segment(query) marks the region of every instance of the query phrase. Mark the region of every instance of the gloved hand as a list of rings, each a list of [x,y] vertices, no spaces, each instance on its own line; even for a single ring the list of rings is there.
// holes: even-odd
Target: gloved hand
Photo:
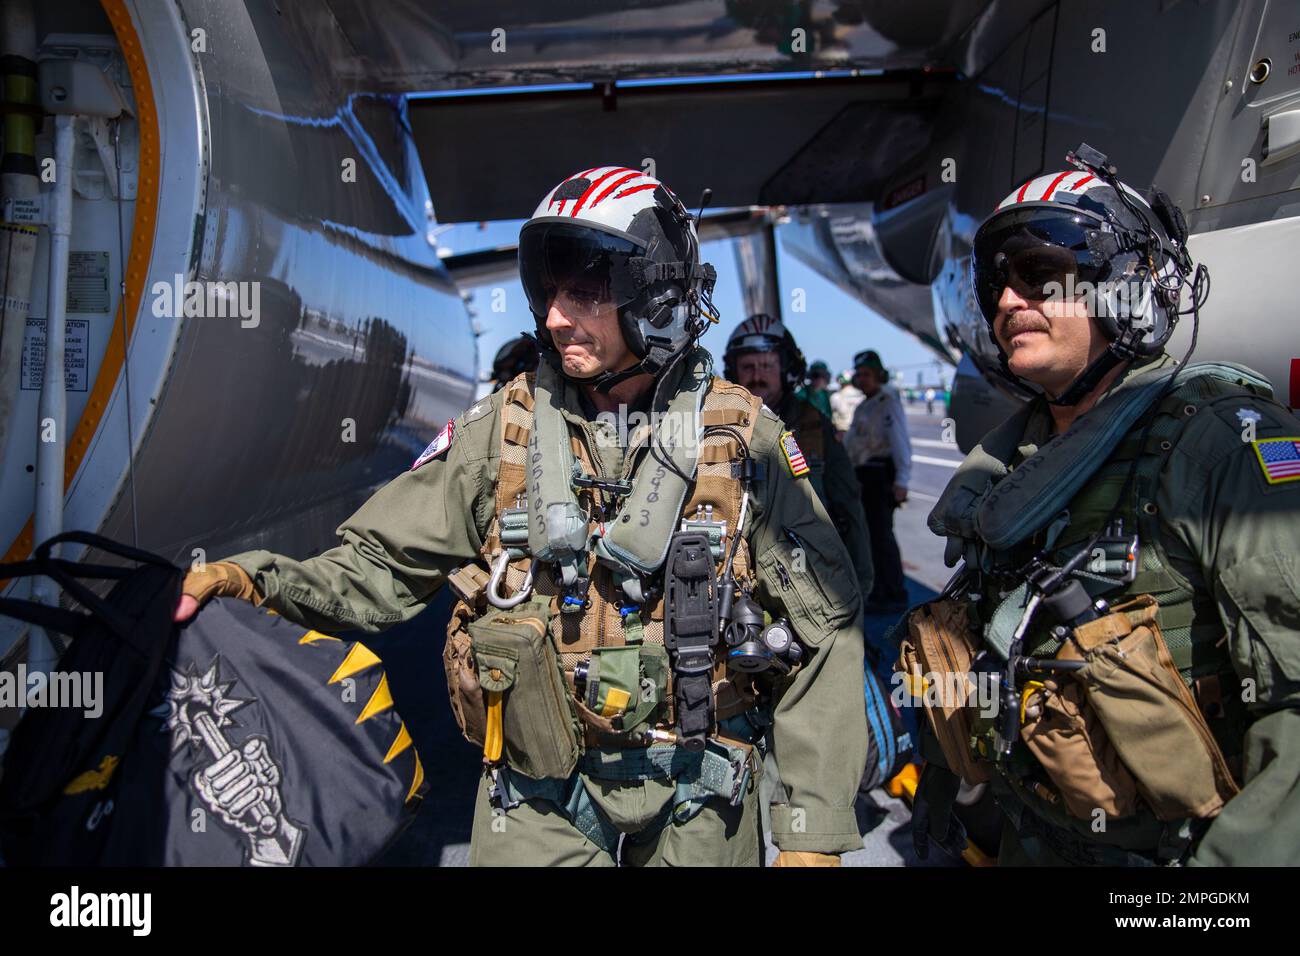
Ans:
[[[840,855],[836,854],[826,854],[804,851],[781,851],[772,866],[776,867],[841,867]]]
[[[204,603],[213,597],[235,597],[260,606],[265,598],[257,590],[251,578],[242,568],[232,562],[216,562],[203,565],[202,569],[188,572],[183,581],[182,594],[174,614],[174,621],[183,622],[192,617]]]
[[[958,858],[967,845],[967,835],[964,827],[953,813],[952,808],[960,786],[960,778],[949,770],[929,762],[923,769],[915,791],[912,809],[912,835],[915,852],[921,860],[927,860],[931,841],[953,856]]]

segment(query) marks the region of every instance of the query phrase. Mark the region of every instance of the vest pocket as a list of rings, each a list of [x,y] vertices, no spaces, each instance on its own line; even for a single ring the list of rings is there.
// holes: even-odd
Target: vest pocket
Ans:
[[[532,601],[510,611],[490,614],[467,625],[479,683],[484,692],[485,741],[491,742],[497,732],[503,739],[503,759],[512,770],[536,779],[569,777],[575,768],[580,751],[576,717],[553,643],[547,631],[547,610],[539,601]]]
[[[1065,645],[1071,657],[1080,652],[1087,665],[1075,675],[1121,760],[1136,779],[1138,790],[1160,820],[1213,817],[1239,790],[1209,727],[1174,664],[1156,621],[1156,601],[1147,595],[1115,609],[1112,614],[1074,630],[1077,648]]]
[[[1132,775],[1122,763],[1096,715],[1086,704],[1082,687],[1072,681],[1059,685],[1054,680],[1046,680],[1026,694],[1026,719],[1021,731],[1024,743],[1055,785],[1069,814],[1081,820],[1092,820],[1096,811],[1101,810],[1107,818],[1118,819],[1132,815],[1136,811],[1137,786]]]
[[[922,703],[930,727],[938,741],[948,768],[971,786],[988,780],[988,763],[974,753],[973,744],[975,710],[970,704],[978,689],[971,668],[978,649],[978,636],[970,622],[968,606],[963,602],[945,598],[921,604],[905,618],[907,636],[900,641],[900,655],[894,670],[899,672],[913,704]]]
[[[471,643],[467,628],[475,612],[463,601],[457,601],[453,609],[443,653],[443,659],[452,713],[464,737],[471,743],[481,748],[485,743],[486,707],[478,676]]]

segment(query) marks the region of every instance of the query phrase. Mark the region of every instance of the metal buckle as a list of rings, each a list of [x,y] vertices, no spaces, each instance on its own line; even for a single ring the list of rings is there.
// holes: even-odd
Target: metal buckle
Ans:
[[[517,808],[520,804],[519,799],[512,800],[506,794],[506,790],[500,778],[500,772],[498,768],[492,768],[486,771],[491,781],[489,788],[488,795],[490,806],[496,810],[506,811]]]
[[[532,592],[535,562],[531,562],[525,579],[517,594],[505,598],[498,593],[510,559],[510,551],[503,550],[494,563],[485,594],[488,603],[499,609],[506,610],[513,608],[524,602]]]
[[[749,753],[742,755],[739,751],[735,751],[729,756],[733,771],[734,781],[729,802],[731,806],[740,806],[747,791],[747,785],[751,774]]]
[[[593,476],[577,475],[572,478],[572,484],[576,487],[594,489],[615,497],[627,496],[633,489],[633,482],[628,479],[604,479]]]

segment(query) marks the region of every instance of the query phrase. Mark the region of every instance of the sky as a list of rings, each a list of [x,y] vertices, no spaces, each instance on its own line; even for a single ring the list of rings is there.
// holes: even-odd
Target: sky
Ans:
[[[850,366],[854,353],[871,347],[879,353],[888,368],[900,370],[898,384],[916,385],[919,372],[927,385],[935,383],[938,373],[933,353],[911,335],[899,329],[783,250],[778,226],[777,270],[785,309],[783,318],[809,363],[821,358],[836,374]],[[498,348],[508,340],[535,327],[521,287],[515,279],[494,295],[495,286],[471,287],[471,304],[479,331],[479,366],[487,372]],[[719,369],[725,343],[733,328],[746,318],[732,243],[724,240],[704,243],[703,255],[719,272],[713,301],[722,315],[719,324],[706,332],[701,343],[713,353]],[[445,227],[438,237],[440,250],[461,253],[514,244],[522,221],[504,221],[481,224],[461,224]],[[795,288],[803,288],[806,311],[794,314],[789,308]],[[949,382],[952,370],[944,365],[941,377]]]

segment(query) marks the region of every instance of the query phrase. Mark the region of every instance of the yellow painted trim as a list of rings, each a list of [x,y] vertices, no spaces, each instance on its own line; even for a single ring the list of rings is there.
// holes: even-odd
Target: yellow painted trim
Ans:
[[[355,723],[359,724],[370,718],[391,708],[394,704],[385,674],[380,680],[378,684]]]
[[[320,641],[342,642],[342,639],[332,636],[323,634],[314,630],[310,630],[301,637],[298,642],[301,645],[312,645]]]
[[[361,672],[371,667],[381,663],[380,659],[371,651],[361,643],[355,643],[327,683],[332,684]]]
[[[101,4],[112,26],[127,66],[133,90],[139,131],[138,188],[130,250],[127,262],[125,295],[119,306],[107,347],[80,419],[70,435],[65,455],[64,491],[70,487],[107,410],[108,401],[122,371],[125,356],[123,338],[119,331],[124,310],[128,338],[134,329],[151,262],[156,229],[160,187],[160,136],[155,99],[141,44],[124,0],[101,0]],[[3,562],[21,561],[31,554],[34,546],[34,517],[30,515],[23,528],[4,554]]]
[[[422,784],[424,780],[424,772],[422,764],[417,752],[415,756],[415,768],[412,783],[407,795],[406,800],[408,802],[414,797]]]
[[[393,742],[384,758],[383,763],[388,764],[399,755],[411,746],[413,742],[408,730],[403,722],[400,726],[398,735]]]

